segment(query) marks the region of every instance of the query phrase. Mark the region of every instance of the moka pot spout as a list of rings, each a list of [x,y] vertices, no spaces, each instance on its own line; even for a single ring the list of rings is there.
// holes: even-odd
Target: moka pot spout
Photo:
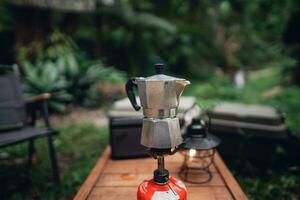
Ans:
[[[190,81],[183,79],[179,80],[175,80],[175,90],[178,101],[179,101],[179,99],[182,93],[186,86],[190,84]]]

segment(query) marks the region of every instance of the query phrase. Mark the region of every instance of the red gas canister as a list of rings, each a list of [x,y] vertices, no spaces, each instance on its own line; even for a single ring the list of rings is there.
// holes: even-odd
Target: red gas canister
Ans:
[[[168,180],[164,183],[158,183],[153,180],[154,179],[145,180],[139,185],[137,195],[137,199],[140,200],[186,200],[187,195],[187,191],[185,185],[180,181],[179,181],[173,177],[170,176]]]

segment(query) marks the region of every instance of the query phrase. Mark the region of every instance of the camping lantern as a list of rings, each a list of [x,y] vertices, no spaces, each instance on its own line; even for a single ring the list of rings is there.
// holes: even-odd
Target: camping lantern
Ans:
[[[220,143],[220,139],[213,135],[208,133],[207,128],[203,122],[201,123],[194,123],[190,125],[187,131],[187,135],[184,144],[183,144],[181,152],[184,157],[184,161],[179,174],[180,178],[187,182],[194,183],[205,183],[211,181],[212,175],[209,168],[214,161],[214,155],[217,147]]]

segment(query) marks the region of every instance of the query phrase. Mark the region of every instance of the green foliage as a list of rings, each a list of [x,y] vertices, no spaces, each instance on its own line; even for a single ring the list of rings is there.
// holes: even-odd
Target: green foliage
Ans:
[[[50,45],[44,50],[39,52],[39,53],[35,60],[35,65],[25,60],[22,65],[24,76],[24,86],[26,95],[32,95],[47,92],[52,94],[53,98],[50,102],[50,108],[58,112],[66,112],[66,104],[71,103],[71,102],[77,105],[84,105],[89,106],[94,105],[98,105],[100,101],[98,88],[96,86],[97,81],[110,82],[120,84],[126,80],[125,74],[111,67],[105,67],[100,60],[90,60],[87,55],[82,52],[73,42],[70,38],[63,34],[55,31],[49,38]],[[27,49],[24,49],[23,53],[26,54]]]
[[[297,169],[293,168],[285,171],[268,171],[265,175],[260,174],[260,176],[252,176],[242,175],[238,176],[239,182],[243,188],[247,188],[247,194],[249,198],[254,200],[275,199],[298,199],[300,191],[299,190],[300,179],[299,178],[299,171],[297,174]]]
[[[99,157],[106,146],[108,141],[108,131],[107,127],[98,128],[91,124],[86,124],[80,125],[71,123],[63,126],[60,129],[61,132],[57,142],[56,142],[59,154],[63,159],[65,163],[63,169],[63,181],[59,196],[68,197],[72,197],[78,190],[96,162]]]
[[[110,2],[100,1],[96,13],[88,15],[74,15],[76,20],[69,20],[70,15],[60,12],[52,11],[53,17],[51,27],[65,31],[64,26],[73,27],[72,37],[80,47],[93,56],[101,59],[106,58],[105,62],[127,72],[131,75],[149,74],[153,73],[152,65],[157,62],[164,62],[168,64],[168,70],[177,74],[194,76],[194,78],[203,78],[202,69],[220,67],[226,72],[241,68],[259,68],[264,63],[274,60],[281,60],[289,53],[285,51],[281,41],[289,19],[292,13],[299,10],[299,4],[297,0],[287,1],[242,0],[202,1],[190,1],[176,0],[156,1],[144,0],[140,1],[132,0],[116,0]],[[49,41],[41,41],[37,38],[33,38],[30,46],[26,40],[24,47],[18,48],[16,53],[19,61],[42,59],[46,56],[51,57],[59,55],[67,48],[76,46],[71,40],[61,36],[56,32]],[[11,29],[12,20],[13,16],[6,3],[1,3],[1,10],[0,19],[5,30]],[[57,40],[62,44],[45,54],[45,50]]]
[[[195,1],[170,0],[166,1],[153,1],[117,0],[110,4],[103,3],[99,8],[98,17],[96,23],[98,28],[94,29],[94,23],[90,23],[90,29],[85,22],[79,25],[86,31],[80,29],[75,36],[75,40],[89,42],[97,41],[97,46],[92,46],[107,58],[109,62],[134,75],[153,73],[152,64],[158,62],[167,62],[170,71],[177,74],[193,76],[197,78],[202,78],[203,68],[219,67],[226,71],[234,70],[238,68],[259,68],[262,64],[270,61],[270,59],[279,60],[285,57],[281,41],[283,33],[290,15],[298,5],[296,1],[280,1],[266,2],[262,0],[256,1],[229,1],[225,0],[220,2],[204,1],[199,2]],[[87,34],[87,30],[97,31],[95,36],[87,38],[92,34]],[[81,22],[91,21],[86,18]]]
[[[293,80],[292,79],[291,74],[293,74],[296,69],[297,65],[297,60],[290,58],[286,58],[281,61],[282,75],[283,79],[283,83],[287,84],[291,84]]]
[[[145,74],[149,74],[153,72],[152,68],[147,67],[161,60],[162,60],[160,49],[164,49],[165,38],[167,37],[171,38],[176,34],[177,30],[176,25],[171,23],[166,19],[162,18],[151,12],[151,5],[150,1],[146,6],[143,2],[132,3],[128,1],[121,0],[117,0],[113,5],[107,6],[104,5],[100,7],[100,19],[97,24],[98,28],[98,36],[96,39],[98,43],[103,44],[102,46],[104,55],[112,63],[121,69],[125,69],[131,74],[139,75],[142,71]],[[82,34],[77,34],[75,38],[79,39],[82,38]],[[137,7],[139,8],[137,12]]]
[[[296,133],[300,134],[300,125],[299,127],[300,121],[300,93],[300,87],[298,86],[289,86],[291,87],[286,87],[282,93],[278,95],[271,99],[266,100],[265,103],[267,103],[276,107],[287,115],[287,122],[288,126],[292,128],[292,130]]]
[[[173,33],[176,32],[176,26],[168,22],[168,21],[142,9],[138,12],[135,10],[134,6],[139,6],[140,5],[144,3],[145,2],[138,3],[135,5],[134,4],[129,2],[129,1],[120,0],[116,0],[116,3],[112,6],[105,7],[103,10],[107,15],[111,15],[123,20],[126,26],[135,27],[146,29],[148,28],[155,29],[160,29],[169,33]],[[147,11],[149,9],[151,5],[146,6]]]
[[[2,0],[1,2],[0,0],[0,23],[1,21],[0,26],[0,34],[3,31],[9,30],[13,28],[11,27],[12,21],[12,14],[9,10],[8,5],[6,0]]]
[[[51,93],[51,98],[49,104],[50,108],[58,112],[65,112],[66,110],[65,104],[71,102],[73,97],[67,91],[68,84],[65,77],[61,76],[61,73],[57,70],[56,63],[49,61],[48,62],[35,64],[35,66],[28,62],[25,62],[22,66],[24,80],[23,83],[23,87],[24,93],[28,96],[32,96],[37,95],[43,93]]]
[[[108,142],[108,131],[107,127],[98,128],[91,124],[80,124],[82,125],[70,123],[59,126],[60,133],[56,138],[54,143],[57,151],[60,169],[61,181],[59,188],[52,182],[52,171],[49,156],[47,142],[45,139],[40,139],[36,141],[37,155],[37,163],[33,165],[29,172],[31,173],[22,174],[22,178],[14,179],[14,191],[9,190],[12,183],[2,182],[1,193],[1,198],[8,199],[56,199],[63,200],[72,199],[92,169]],[[27,154],[28,145],[24,143],[4,150],[8,153],[9,158],[6,160],[11,160],[18,158],[26,158]],[[1,159],[0,162],[2,167],[5,160]],[[25,179],[27,181],[25,184],[21,181]],[[9,165],[16,165],[12,161]]]

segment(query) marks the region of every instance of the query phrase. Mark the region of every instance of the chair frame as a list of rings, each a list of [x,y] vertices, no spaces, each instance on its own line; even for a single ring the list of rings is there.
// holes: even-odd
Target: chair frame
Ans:
[[[38,112],[42,117],[44,123],[44,127],[48,130],[45,134],[32,136],[4,144],[1,144],[0,147],[1,148],[18,144],[20,143],[29,141],[28,148],[28,166],[31,166],[36,158],[36,149],[34,143],[36,138],[43,137],[47,137],[47,140],[49,151],[53,176],[55,183],[59,184],[60,181],[58,164],[57,160],[56,151],[53,142],[53,136],[59,132],[52,128],[49,118],[49,114],[48,109],[47,102],[52,96],[48,93],[43,93],[38,95],[37,95],[24,100],[27,118],[29,118],[30,122],[25,124],[24,127],[35,127],[36,123],[37,116]],[[7,66],[9,65],[0,65],[0,69],[12,69],[16,76],[18,76],[18,69],[17,65]],[[9,131],[4,132],[9,134]],[[1,139],[1,133],[0,136]]]

